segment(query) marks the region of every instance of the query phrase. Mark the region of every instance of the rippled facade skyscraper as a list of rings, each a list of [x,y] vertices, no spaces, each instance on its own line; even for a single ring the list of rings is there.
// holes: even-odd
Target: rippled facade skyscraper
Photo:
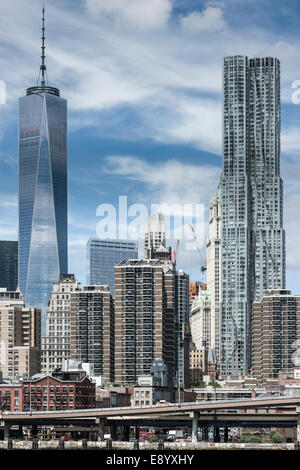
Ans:
[[[41,77],[40,84],[27,89],[26,96],[19,99],[19,284],[27,306],[39,307],[42,311],[42,330],[45,325],[45,315],[54,282],[58,282],[60,274],[68,272],[67,247],[67,101],[60,97],[59,89],[45,85],[45,78],[46,67],[44,63],[44,14],[43,17],[42,54]]]
[[[251,366],[252,318],[252,302],[261,300],[268,289],[284,289],[286,269],[285,250],[285,232],[283,228],[283,184],[280,173],[280,62],[274,57],[258,58],[250,59],[245,56],[224,57],[223,72],[223,160],[222,183],[222,290],[221,295],[222,305],[220,323],[220,339],[221,371],[222,375],[238,375],[248,373]]]

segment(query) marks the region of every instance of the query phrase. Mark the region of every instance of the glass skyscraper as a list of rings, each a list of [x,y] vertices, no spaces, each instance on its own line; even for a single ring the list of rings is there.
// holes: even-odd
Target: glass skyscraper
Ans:
[[[67,273],[68,269],[67,254],[67,101],[60,97],[59,89],[45,85],[44,42],[44,17],[43,24],[41,79],[40,85],[28,88],[25,96],[19,99],[19,284],[27,306],[33,306],[41,309],[44,314],[42,318],[43,329],[45,324],[45,315],[54,282],[58,282],[60,273]]]
[[[222,305],[220,323],[220,351],[221,373],[225,375],[234,374],[246,374],[251,366],[251,316],[253,300],[260,301],[267,289],[285,288],[285,233],[283,229],[283,187],[280,175],[280,62],[273,57],[249,59],[244,56],[224,57],[223,72],[223,160],[222,183]]]
[[[6,288],[10,291],[15,291],[18,285],[18,241],[0,241],[0,288]]]
[[[103,240],[95,238],[89,238],[87,245],[87,285],[93,285],[98,284],[110,286],[110,291],[114,296],[114,288],[115,266],[119,264],[121,261],[138,258],[138,245],[137,241],[107,239]]]

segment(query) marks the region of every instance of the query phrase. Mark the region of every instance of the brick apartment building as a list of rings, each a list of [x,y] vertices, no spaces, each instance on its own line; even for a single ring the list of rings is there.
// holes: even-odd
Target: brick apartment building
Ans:
[[[87,377],[84,371],[75,371],[69,372],[60,371],[51,373],[53,375],[45,375],[39,374],[18,384],[0,384],[0,409],[12,411],[50,411],[95,408],[96,404],[96,393],[95,389],[96,385]]]

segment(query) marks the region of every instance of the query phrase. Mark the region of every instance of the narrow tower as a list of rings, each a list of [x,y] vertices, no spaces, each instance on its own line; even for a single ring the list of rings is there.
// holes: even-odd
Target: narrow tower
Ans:
[[[42,311],[42,332],[44,332],[46,311],[52,290],[53,283],[59,281],[59,274],[68,272],[67,251],[67,101],[61,97],[58,89],[48,85],[46,81],[45,48],[45,10],[43,7],[42,26],[42,51],[39,78],[36,86],[31,87],[26,90],[26,96],[19,99],[19,284],[27,306],[39,307]]]

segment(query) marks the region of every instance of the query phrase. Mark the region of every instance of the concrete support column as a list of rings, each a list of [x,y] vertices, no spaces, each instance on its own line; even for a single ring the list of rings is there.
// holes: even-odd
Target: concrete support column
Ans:
[[[130,431],[130,426],[123,426],[123,440],[128,442],[129,441]]]
[[[18,439],[23,440],[23,429],[22,425],[19,425],[18,428]]]
[[[297,417],[297,421],[296,438],[296,448],[299,449],[300,449],[300,407],[297,406],[296,410],[298,414]]]
[[[8,440],[11,436],[10,435],[10,431],[11,425],[9,423],[5,422],[4,423],[4,440]]]
[[[103,441],[104,441],[105,422],[105,419],[103,418],[99,418],[98,436],[98,440]]]
[[[228,441],[228,430],[229,432],[228,427],[225,427],[224,430],[224,442],[227,443]]]
[[[215,426],[214,429],[214,442],[220,442],[220,436],[219,427]]]
[[[205,424],[202,428],[202,440],[205,442],[209,441],[208,440],[208,426],[206,425]]]
[[[37,436],[37,425],[32,425],[31,432],[32,436],[35,437]]]
[[[199,412],[194,411],[192,414],[192,442],[198,442],[198,428]]]
[[[117,440],[117,426],[113,425],[111,427],[111,439],[113,440]]]

